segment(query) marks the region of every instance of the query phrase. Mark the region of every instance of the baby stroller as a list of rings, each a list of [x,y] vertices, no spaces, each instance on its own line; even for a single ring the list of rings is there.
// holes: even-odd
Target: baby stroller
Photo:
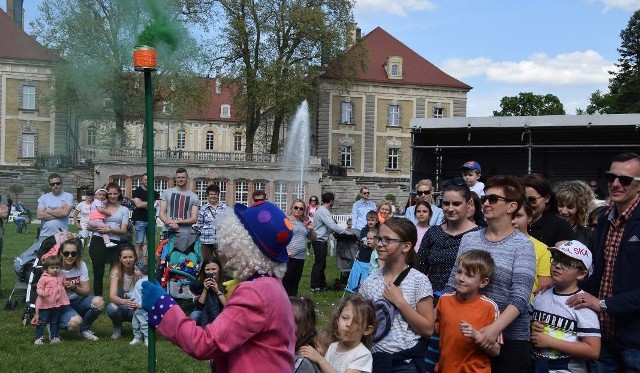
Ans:
[[[177,233],[171,234],[160,242],[156,250],[156,257],[160,258],[158,266],[155,273],[156,279],[166,292],[171,295],[181,307],[186,311],[190,308],[194,307],[196,297],[190,292],[189,285],[195,281],[202,262],[201,245],[198,234],[195,235],[193,243],[183,250],[177,247],[178,237]]]
[[[337,268],[340,273],[340,278],[336,279],[332,287],[335,290],[342,290],[346,283],[350,273],[360,245],[360,241],[357,235],[351,234],[334,234],[336,241],[336,252]]]
[[[42,273],[42,267],[41,263],[46,256],[57,255],[57,251],[59,244],[70,238],[75,238],[75,236],[66,231],[62,231],[51,236],[38,238],[33,245],[22,254],[14,259],[14,269],[17,275],[17,280],[5,307],[8,309],[16,309],[18,305],[17,300],[13,300],[14,294],[18,291],[25,291],[25,307],[22,320],[23,325],[28,325],[35,314],[36,287]],[[82,247],[78,242],[78,248]]]

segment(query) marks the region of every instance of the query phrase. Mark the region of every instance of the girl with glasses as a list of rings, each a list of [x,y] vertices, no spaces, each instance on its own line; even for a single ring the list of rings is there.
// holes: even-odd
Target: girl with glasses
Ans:
[[[88,269],[86,264],[82,259],[82,253],[76,240],[69,240],[62,243],[59,249],[58,253],[61,263],[60,271],[64,277],[64,285],[70,304],[62,307],[59,320],[59,327],[70,331],[74,330],[78,330],[82,338],[94,341],[99,339],[90,329],[93,323],[100,315],[105,306],[105,302],[102,297],[90,295],[90,289]]]
[[[500,316],[492,324],[482,329],[476,340],[483,348],[487,348],[498,340],[501,333],[504,340],[500,355],[491,359],[492,372],[498,373],[529,372],[530,355],[530,323],[528,309],[530,295],[536,273],[536,259],[532,242],[512,225],[512,220],[525,200],[525,188],[516,176],[495,176],[486,181],[482,207],[488,227],[465,234],[461,240],[458,256],[473,249],[481,249],[490,253],[496,265],[496,270],[482,294],[495,302],[499,306]],[[445,291],[450,292],[455,290],[454,280],[456,272],[454,267],[451,272]]]
[[[304,267],[304,263],[306,258],[307,246],[310,240],[315,240],[316,236],[313,227],[313,223],[307,218],[305,213],[306,207],[304,202],[300,199],[295,199],[288,215],[293,227],[293,236],[287,248],[289,259],[286,271],[282,280],[283,285],[288,296],[297,296],[299,284],[301,279]]]
[[[530,174],[522,177],[522,182],[525,187],[526,198],[533,208],[533,216],[528,230],[530,235],[539,240],[550,247],[554,247],[558,241],[575,240],[575,233],[569,224],[557,215],[557,200],[547,179],[539,174]]]
[[[414,224],[406,218],[390,218],[380,226],[378,235],[374,240],[379,257],[385,264],[382,268],[369,275],[359,290],[359,294],[373,301],[385,299],[395,307],[396,312],[391,324],[390,332],[383,338],[374,344],[371,350],[373,355],[373,373],[382,372],[424,372],[426,368],[424,358],[427,351],[427,341],[433,333],[434,325],[433,294],[431,284],[427,276],[415,269],[417,265],[417,256],[414,248],[417,238],[417,232]],[[403,273],[407,275],[397,287],[394,282]]]

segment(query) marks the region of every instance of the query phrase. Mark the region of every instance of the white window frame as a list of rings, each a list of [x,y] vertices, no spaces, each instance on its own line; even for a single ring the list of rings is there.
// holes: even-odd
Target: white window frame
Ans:
[[[287,181],[278,181],[274,183],[274,198],[273,202],[279,208],[285,212],[287,208]]]
[[[222,104],[220,108],[220,117],[223,118],[230,118],[231,116],[231,106],[228,104]]]
[[[341,102],[341,118],[340,123],[343,124],[353,124],[353,103],[351,102]]]
[[[239,133],[235,133],[234,136],[234,151],[242,151],[242,135]]]
[[[352,167],[352,146],[341,146],[340,149],[340,163],[341,167],[349,168]]]
[[[163,101],[162,113],[168,115],[172,114],[173,110],[173,106],[171,102],[165,101]]]
[[[241,203],[245,205],[248,205],[248,199],[249,195],[248,188],[249,184],[245,181],[239,181],[235,183],[235,203]]]
[[[33,85],[22,85],[22,109],[29,110],[36,110],[36,87]]]
[[[206,190],[209,184],[207,180],[204,180],[200,179],[195,181],[195,192],[202,203],[207,201],[207,195]]]
[[[226,181],[222,180],[217,180],[212,183],[216,185],[217,185],[220,190],[219,197],[219,201],[224,202],[226,201],[226,197],[227,189],[226,190],[227,185]]]
[[[388,151],[387,169],[394,170],[398,170],[399,168],[400,163],[399,154],[399,148],[389,148]]]
[[[126,189],[126,178],[116,177],[111,181],[117,184],[118,184],[121,189],[121,190],[125,191]],[[123,194],[125,194],[124,191]]]
[[[295,201],[295,199],[300,199],[304,201],[304,182],[299,181],[294,183],[292,197]]]
[[[432,117],[435,118],[444,118],[444,108],[440,107],[434,107],[433,109],[433,113]]]
[[[162,193],[164,190],[168,189],[168,180],[163,178],[159,178],[161,179],[155,179],[154,182],[154,190],[158,192],[158,193]]]
[[[132,191],[134,191],[139,187],[142,185],[142,177],[134,177],[136,178],[132,178]]]
[[[177,133],[177,139],[176,148],[179,149],[185,149],[186,143],[186,132],[184,129],[180,129]]]
[[[389,115],[388,126],[396,127],[400,126],[400,105],[396,104],[390,104],[389,107]]]
[[[205,143],[205,149],[208,150],[214,150],[215,144],[215,135],[213,131],[208,131],[206,132]]]
[[[21,158],[31,158],[35,157],[35,143],[36,133],[21,133],[21,141],[22,145],[21,150]]]
[[[390,74],[391,76],[396,77],[400,76],[400,64],[396,63],[392,63],[391,65]]]
[[[266,187],[264,182],[254,182],[253,185],[253,191],[260,190],[266,191]]]

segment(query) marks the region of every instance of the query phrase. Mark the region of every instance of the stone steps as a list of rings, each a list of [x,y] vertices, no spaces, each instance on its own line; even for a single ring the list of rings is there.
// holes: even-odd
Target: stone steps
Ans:
[[[385,200],[387,195],[394,195],[396,200],[396,205],[404,207],[409,194],[409,181],[390,182],[386,180],[371,178],[334,178],[324,177],[321,183],[323,193],[328,192],[334,193],[335,197],[334,207],[332,209],[332,214],[350,214],[352,206],[359,194],[360,187],[368,187],[370,194],[370,199],[376,202],[377,206],[381,202]]]

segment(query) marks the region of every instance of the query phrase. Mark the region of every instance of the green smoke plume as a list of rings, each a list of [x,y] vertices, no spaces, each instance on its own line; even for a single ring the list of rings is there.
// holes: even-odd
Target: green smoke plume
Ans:
[[[172,51],[175,51],[178,45],[180,37],[180,30],[178,26],[167,13],[167,12],[156,0],[148,0],[147,3],[152,17],[150,22],[145,27],[136,40],[138,45],[146,45],[156,47],[159,42],[164,42],[170,47]]]

